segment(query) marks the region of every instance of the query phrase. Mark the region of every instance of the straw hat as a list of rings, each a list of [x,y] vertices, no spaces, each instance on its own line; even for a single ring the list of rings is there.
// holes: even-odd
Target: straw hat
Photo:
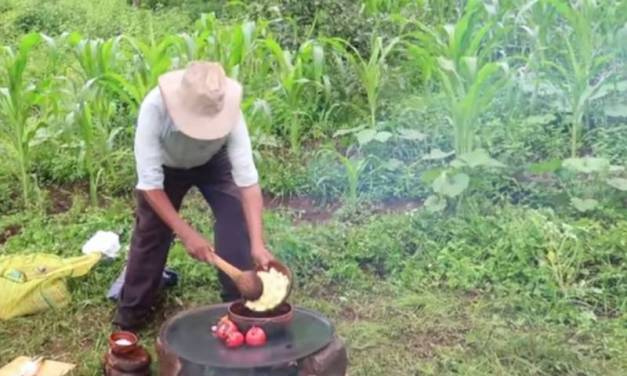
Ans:
[[[159,87],[169,115],[178,129],[191,138],[206,140],[218,139],[227,135],[240,120],[240,106],[242,95],[242,88],[240,84],[226,76],[221,65],[217,63],[196,61],[191,63],[186,69],[177,70],[166,73],[159,78]]]

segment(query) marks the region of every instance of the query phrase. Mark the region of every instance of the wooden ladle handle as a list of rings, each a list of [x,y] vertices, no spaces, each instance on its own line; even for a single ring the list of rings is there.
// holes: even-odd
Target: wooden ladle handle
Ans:
[[[243,272],[239,269],[227,262],[215,253],[214,253],[212,257],[210,262],[217,267],[226,274],[233,280],[236,281],[239,279]]]

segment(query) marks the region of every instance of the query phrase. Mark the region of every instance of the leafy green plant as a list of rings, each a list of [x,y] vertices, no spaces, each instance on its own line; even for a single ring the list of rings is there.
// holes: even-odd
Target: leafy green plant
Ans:
[[[411,55],[416,59],[417,68],[428,71],[433,70],[442,88],[448,109],[449,119],[454,129],[455,151],[459,155],[471,152],[475,149],[475,138],[480,116],[489,110],[491,103],[499,91],[507,81],[508,65],[503,61],[489,61],[491,47],[494,41],[486,39],[487,32],[494,26],[495,21],[481,16],[483,6],[480,1],[472,0],[467,3],[463,16],[455,24],[445,26],[443,35],[423,25],[422,30],[416,33]]]
[[[264,46],[270,53],[274,62],[273,66],[276,76],[276,85],[272,90],[272,94],[278,96],[284,103],[283,114],[284,128],[288,138],[291,150],[295,152],[299,150],[301,142],[301,136],[304,132],[302,120],[306,112],[302,106],[306,106],[305,99],[309,100],[309,105],[315,102],[325,88],[325,81],[328,82],[324,74],[324,51],[322,46],[314,41],[308,41],[302,44],[296,53],[283,49],[275,39],[268,38],[264,40]],[[307,88],[311,88],[314,94],[306,95]]]
[[[582,158],[568,158],[562,162],[561,168],[570,174],[562,178],[562,184],[570,196],[570,201],[573,207],[580,212],[587,212],[597,209],[603,202],[610,205],[619,202],[618,196],[627,197],[624,193],[627,191],[627,180],[622,175],[624,172],[624,167],[611,165],[608,159],[593,157],[584,157]]]
[[[121,46],[122,37],[116,37],[105,40],[101,39],[93,39],[85,38],[78,33],[71,33],[68,38],[69,43],[72,48],[73,54],[80,66],[80,75],[77,77],[72,77],[74,85],[82,89],[89,88],[90,93],[89,105],[91,110],[103,115],[109,112],[111,104],[111,93],[110,88],[105,81],[105,77],[113,76],[117,76],[122,67],[124,60],[123,52]],[[74,106],[73,102],[70,106]]]
[[[4,57],[0,66],[7,80],[7,87],[0,87],[0,148],[6,155],[5,161],[9,166],[12,173],[17,177],[21,184],[23,206],[31,205],[31,195],[33,191],[33,181],[30,175],[32,160],[32,149],[45,140],[45,135],[40,131],[46,126],[47,116],[45,102],[52,99],[46,96],[46,85],[50,85],[50,82],[31,82],[25,72],[30,53],[43,39],[41,35],[33,33],[23,36],[17,48],[5,47],[2,51]]]
[[[111,38],[106,40],[100,39],[92,39],[86,38],[76,32],[70,34],[68,40],[72,48],[73,53],[80,66],[82,75],[85,81],[106,75],[106,74],[114,72],[121,68],[121,62],[122,54],[120,42],[122,37]]]
[[[367,165],[367,160],[358,158],[354,158],[348,157],[338,152],[336,155],[344,167],[347,181],[347,190],[346,195],[349,204],[358,202],[359,192],[358,190],[360,181],[360,177]]]
[[[400,41],[400,37],[396,37],[384,42],[383,37],[375,36],[371,42],[370,53],[368,58],[364,57],[357,49],[346,41],[341,39],[327,39],[327,41],[334,49],[342,54],[350,63],[357,75],[366,95],[370,118],[370,122],[372,127],[376,126],[377,111],[379,104],[379,98],[384,77],[386,70],[386,59]]]
[[[157,41],[151,29],[147,42],[142,39],[124,35],[106,40],[95,40],[83,39],[78,33],[69,38],[74,47],[75,53],[84,73],[85,83],[94,78],[98,96],[93,99],[101,106],[106,107],[100,110],[104,112],[109,104],[108,97],[116,95],[123,99],[130,107],[132,113],[136,113],[145,95],[157,85],[159,76],[171,69],[173,60],[171,50],[180,43],[180,38],[174,35],[165,36],[162,40]],[[129,62],[133,69],[127,74],[122,73],[124,64]],[[124,51],[122,44],[125,40],[130,47],[129,51]]]
[[[562,103],[557,103],[557,110],[570,113],[570,156],[574,159],[577,155],[582,132],[584,128],[584,117],[589,109],[591,102],[603,98],[608,92],[601,90],[618,69],[620,63],[614,59],[614,45],[611,41],[611,35],[618,32],[619,25],[610,26],[609,30],[604,30],[600,25],[604,20],[608,8],[613,9],[613,5],[602,5],[590,0],[583,0],[575,4],[565,0],[544,0],[534,6],[545,8],[547,4],[562,17],[554,23],[545,22],[535,26],[535,37],[539,33],[550,34],[553,41],[557,35],[557,41],[548,46],[541,42],[538,48],[549,49],[550,55],[544,57],[539,64],[546,73],[545,79],[558,89]]]
[[[157,86],[159,77],[171,69],[172,65],[172,58],[171,51],[177,43],[179,39],[172,35],[166,37],[158,42],[151,32],[148,41],[137,38],[125,36],[124,40],[128,42],[131,47],[131,60],[135,69],[128,78],[120,74],[112,73],[106,74],[103,78],[105,82],[109,84],[110,88],[120,95],[131,105],[131,109],[136,113],[145,95],[152,89]]]
[[[373,14],[377,15],[383,13],[396,13],[400,12],[403,8],[413,3],[418,3],[418,1],[412,0],[362,0],[363,5],[365,9],[369,14]]]
[[[552,81],[560,88],[568,105],[572,119],[571,126],[570,154],[572,159],[577,156],[578,145],[583,129],[584,116],[591,101],[599,98],[595,96],[614,72],[612,52],[607,50],[606,45],[609,41],[595,23],[602,22],[602,6],[590,0],[581,1],[578,7],[573,6],[566,0],[544,0],[549,4],[553,6],[566,22],[567,27],[560,30],[558,34],[564,48],[556,51],[558,58],[549,60],[544,62]]]
[[[246,80],[250,75],[242,75],[241,69],[255,50],[258,39],[257,23],[250,21],[245,21],[226,26],[218,20],[213,12],[212,14],[203,14],[197,22],[193,33],[183,33],[181,37],[183,42],[179,47],[187,61],[198,59],[208,59],[220,62],[224,67],[228,75],[236,79]]]
[[[481,179],[480,174],[475,174],[475,172],[487,169],[502,169],[505,165],[491,158],[486,150],[482,149],[477,149],[471,152],[462,154],[443,167],[433,170],[425,174],[425,179],[430,182],[434,194],[428,197],[425,203],[425,207],[432,212],[438,212],[446,209],[449,200],[459,199],[465,191],[469,188],[471,181],[471,176],[477,179]],[[424,156],[423,159],[432,161],[436,160],[444,160],[453,154],[452,152],[446,153],[438,149],[432,150],[430,154]]]
[[[92,99],[95,94],[91,92],[91,87],[94,82],[93,80],[84,85],[78,97],[78,102],[69,119],[70,123],[75,123],[80,138],[79,147],[79,156],[78,161],[83,170],[87,172],[89,183],[89,192],[90,204],[94,206],[98,205],[98,188],[101,183],[108,161],[114,158],[117,152],[114,147],[114,141],[116,137],[123,129],[122,127],[109,127],[108,124],[115,110],[114,104],[109,102],[108,111],[103,113],[102,107],[96,111],[93,110],[93,103]]]

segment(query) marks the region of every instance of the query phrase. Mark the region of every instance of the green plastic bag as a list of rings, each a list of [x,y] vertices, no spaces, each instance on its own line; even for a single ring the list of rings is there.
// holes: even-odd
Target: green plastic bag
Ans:
[[[40,312],[50,308],[59,308],[70,302],[71,298],[66,285],[66,278],[83,276],[89,272],[102,256],[99,252],[87,255],[65,259],[55,255],[45,254],[14,255],[0,256],[0,320],[6,320],[11,318]]]

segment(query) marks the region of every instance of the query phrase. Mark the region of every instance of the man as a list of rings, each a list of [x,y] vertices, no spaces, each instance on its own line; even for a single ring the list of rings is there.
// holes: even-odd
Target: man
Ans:
[[[169,72],[160,77],[158,86],[148,94],[141,105],[136,132],[134,149],[138,176],[136,213],[125,280],[120,297],[114,323],[123,329],[134,330],[144,324],[154,303],[174,233],[178,236],[191,256],[200,261],[210,261],[214,252],[236,267],[246,270],[253,268],[253,262],[265,266],[273,257],[264,244],[262,224],[263,201],[246,124],[240,109],[242,89],[239,83],[227,77],[219,64],[208,62],[193,62],[187,69]],[[184,196],[193,185],[197,187],[211,208],[216,220],[214,228],[215,248],[198,232],[179,216],[178,211]],[[219,272],[223,301],[231,301],[240,297],[233,282],[224,274]]]

